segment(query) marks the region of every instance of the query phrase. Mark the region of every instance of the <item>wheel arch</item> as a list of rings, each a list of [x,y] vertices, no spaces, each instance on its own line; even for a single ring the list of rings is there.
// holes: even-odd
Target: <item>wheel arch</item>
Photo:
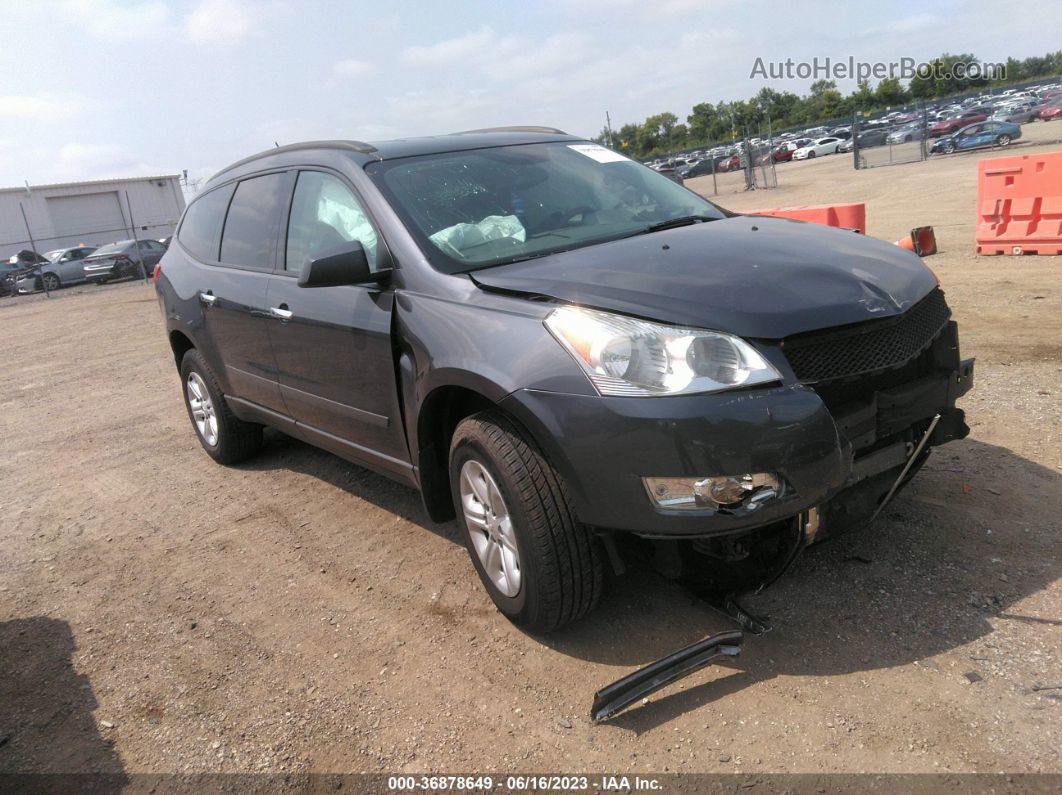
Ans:
[[[169,334],[169,339],[170,345],[174,358],[176,367],[180,369],[181,363],[184,356],[188,351],[197,348],[190,338],[182,332],[178,330],[172,330]]]

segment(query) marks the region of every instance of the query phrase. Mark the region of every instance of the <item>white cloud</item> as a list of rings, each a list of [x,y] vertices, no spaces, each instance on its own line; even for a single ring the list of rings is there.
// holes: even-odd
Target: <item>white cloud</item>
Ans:
[[[900,33],[909,33],[936,29],[942,20],[936,14],[928,13],[922,13],[891,20],[881,25],[863,30],[859,35],[868,37],[872,37]]]
[[[242,0],[201,0],[185,20],[185,29],[191,41],[197,44],[231,44],[243,40],[254,28],[257,11]]]
[[[654,2],[645,2],[645,0],[583,0],[582,4],[586,7],[597,12],[601,9],[615,11],[635,9],[650,17],[664,17],[703,12],[731,4],[733,0],[654,0]]]
[[[368,62],[355,59],[344,59],[333,64],[332,70],[335,77],[340,78],[354,78],[363,76],[373,73],[376,68],[374,64]]]
[[[484,69],[493,79],[515,79],[533,75],[541,76],[551,74],[561,69],[573,67],[594,57],[594,45],[590,36],[579,33],[563,33],[548,37],[540,43],[511,40],[502,53],[492,50],[485,55]]]
[[[156,35],[159,28],[164,28],[170,17],[169,7],[161,0],[146,0],[130,3],[120,3],[115,0],[63,0],[58,7],[59,17],[69,23],[77,26],[96,36],[125,39]]]
[[[478,30],[459,37],[443,40],[429,46],[409,46],[402,51],[402,59],[408,64],[418,66],[438,66],[477,57],[497,46],[500,38],[490,26],[482,26]]]
[[[20,119],[38,119],[51,121],[72,116],[84,107],[86,103],[76,97],[66,97],[48,94],[38,95],[0,95],[0,117],[12,117]]]

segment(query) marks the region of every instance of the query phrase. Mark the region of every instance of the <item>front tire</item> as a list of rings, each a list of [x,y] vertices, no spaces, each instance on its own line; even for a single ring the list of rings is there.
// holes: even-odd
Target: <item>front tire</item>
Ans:
[[[996,141],[997,145],[1003,147],[1008,146],[1011,142],[1011,137],[1007,134],[1002,134],[997,137]]]
[[[943,145],[942,150],[943,154],[951,154],[955,152],[955,145],[950,142]]]
[[[55,274],[47,273],[42,276],[42,287],[47,291],[54,291],[59,289],[61,285],[59,278]]]
[[[191,349],[183,356],[180,369],[185,405],[197,437],[206,452],[218,463],[228,465],[237,463],[251,456],[261,448],[263,436],[263,426],[241,420],[233,414],[223,395],[214,373],[197,350]]]
[[[514,623],[539,633],[551,632],[585,615],[598,603],[604,584],[604,568],[600,540],[577,519],[562,481],[535,443],[508,416],[490,409],[463,420],[454,432],[450,449],[450,475],[454,504],[468,551],[482,583],[498,609]]]
[[[807,155],[807,159],[812,159],[816,157],[816,153],[814,151],[810,151]]]

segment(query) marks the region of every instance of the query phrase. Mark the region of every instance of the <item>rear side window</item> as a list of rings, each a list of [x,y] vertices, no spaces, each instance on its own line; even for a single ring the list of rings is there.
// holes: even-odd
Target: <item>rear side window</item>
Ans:
[[[290,175],[286,172],[251,178],[239,183],[229,207],[222,236],[220,260],[224,263],[268,270],[272,268],[277,226],[287,200]]]
[[[182,245],[197,259],[212,262],[217,261],[221,227],[233,188],[231,185],[208,192],[195,199],[187,208],[177,236]]]

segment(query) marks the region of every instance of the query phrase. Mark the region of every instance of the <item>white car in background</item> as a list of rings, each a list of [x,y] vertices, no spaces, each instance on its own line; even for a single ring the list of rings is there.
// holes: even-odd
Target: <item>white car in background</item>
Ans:
[[[793,159],[798,160],[808,159],[829,154],[838,153],[842,140],[836,137],[826,137],[818,139],[807,145],[796,150],[793,155]]]

